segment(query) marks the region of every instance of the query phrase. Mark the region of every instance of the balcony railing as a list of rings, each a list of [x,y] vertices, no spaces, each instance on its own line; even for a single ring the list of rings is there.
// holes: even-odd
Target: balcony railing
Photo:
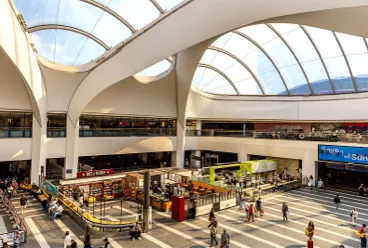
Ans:
[[[32,136],[32,128],[30,127],[19,127],[11,128],[3,127],[1,128],[0,129],[0,138],[31,138]]]
[[[66,137],[66,127],[48,127],[47,130],[47,137]]]
[[[83,137],[116,137],[147,136],[176,136],[176,129],[174,128],[104,128],[102,129],[83,129],[79,131],[80,135],[78,136]]]
[[[340,130],[336,131],[325,131],[303,132],[281,131],[252,131],[244,130],[246,131],[238,130],[186,130],[186,136],[209,136],[232,137],[254,138],[261,139],[275,139],[292,140],[311,141],[334,142],[359,143],[363,143],[368,144],[368,133],[353,133],[345,132]]]

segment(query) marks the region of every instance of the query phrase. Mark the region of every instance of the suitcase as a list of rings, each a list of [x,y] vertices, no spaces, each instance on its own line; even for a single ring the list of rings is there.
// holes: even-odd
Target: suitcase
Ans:
[[[313,241],[309,240],[308,241],[308,246],[306,247],[310,248],[313,248]]]

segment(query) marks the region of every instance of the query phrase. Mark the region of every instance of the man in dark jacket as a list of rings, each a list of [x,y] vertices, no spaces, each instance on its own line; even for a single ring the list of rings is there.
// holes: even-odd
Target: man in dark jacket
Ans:
[[[333,201],[335,203],[336,207],[336,211],[338,211],[338,208],[341,202],[340,203],[340,199],[338,195],[337,194]]]

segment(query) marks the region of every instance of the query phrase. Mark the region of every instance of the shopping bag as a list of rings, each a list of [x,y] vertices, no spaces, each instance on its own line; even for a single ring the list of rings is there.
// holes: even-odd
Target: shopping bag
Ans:
[[[357,236],[361,238],[362,238],[366,235],[363,233],[362,233],[358,230],[357,229],[356,234]]]

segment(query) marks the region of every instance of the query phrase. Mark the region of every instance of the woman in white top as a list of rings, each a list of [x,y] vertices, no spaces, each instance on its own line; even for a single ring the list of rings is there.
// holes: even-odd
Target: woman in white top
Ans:
[[[66,231],[65,233],[64,248],[65,248],[69,245],[70,246],[72,242],[71,241],[72,239],[70,233],[69,235],[69,231]]]
[[[353,208],[353,209],[350,214],[351,216],[351,218],[353,226],[356,226],[357,219],[358,215],[358,213],[356,209],[357,208]]]

